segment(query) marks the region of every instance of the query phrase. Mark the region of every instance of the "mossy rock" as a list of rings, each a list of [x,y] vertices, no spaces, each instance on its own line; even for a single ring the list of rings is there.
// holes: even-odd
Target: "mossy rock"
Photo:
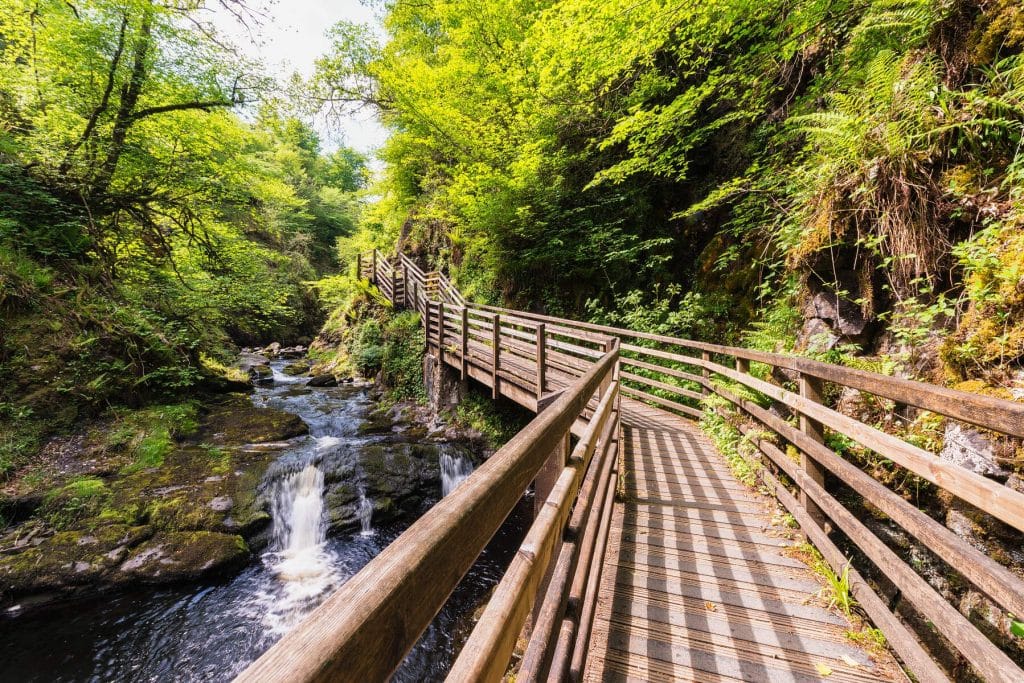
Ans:
[[[282,441],[307,434],[308,427],[299,416],[272,408],[258,408],[252,404],[248,397],[243,395],[234,395],[214,407],[201,423],[200,430],[203,439],[216,445],[238,445]]]
[[[0,556],[0,593],[12,596],[51,591],[64,591],[72,587],[90,584],[106,577],[128,556],[132,549],[153,535],[153,528],[146,526],[132,526],[113,524],[90,531],[75,530],[58,533],[44,540],[38,545],[14,554]]]
[[[128,557],[118,568],[118,575],[124,580],[138,580],[148,583],[170,583],[226,573],[244,566],[250,558],[250,551],[242,536],[206,531],[162,532],[132,550]]]
[[[283,373],[290,376],[300,376],[309,374],[310,366],[308,363],[302,362],[296,362],[288,365],[283,369]]]
[[[386,410],[375,410],[367,415],[362,423],[357,427],[358,434],[365,435],[387,433],[391,433],[395,425],[395,421],[390,412]]]

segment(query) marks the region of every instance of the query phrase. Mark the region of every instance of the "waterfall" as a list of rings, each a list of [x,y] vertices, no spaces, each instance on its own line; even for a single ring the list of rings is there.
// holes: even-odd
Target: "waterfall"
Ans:
[[[272,503],[274,524],[273,531],[274,545],[282,560],[275,568],[279,576],[287,580],[294,580],[317,574],[323,571],[321,547],[325,539],[326,529],[323,517],[324,504],[323,499],[324,475],[317,465],[309,463],[300,471],[284,476],[275,488]]]
[[[361,535],[367,536],[373,534],[372,525],[373,503],[366,497],[364,488],[360,485],[359,490],[359,502],[358,513],[361,523]]]
[[[324,593],[335,586],[339,578],[325,544],[327,530],[324,515],[324,473],[314,462],[310,462],[299,470],[282,476],[275,482],[271,495],[271,506],[273,521],[271,549],[264,556],[264,562],[280,581],[280,592],[266,598],[270,606],[264,620],[273,632],[284,633],[301,619]]]
[[[454,456],[447,452],[442,452],[439,457],[442,485],[442,495],[447,496],[463,481],[471,475],[473,471],[473,465],[471,461],[461,455]]]

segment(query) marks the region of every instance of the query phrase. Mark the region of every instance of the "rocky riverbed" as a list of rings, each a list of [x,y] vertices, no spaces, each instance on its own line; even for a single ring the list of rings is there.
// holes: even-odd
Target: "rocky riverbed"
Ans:
[[[440,423],[426,424],[431,416],[411,406],[375,412],[368,385],[352,381],[336,387],[310,387],[309,364],[301,357],[270,359],[255,353],[242,358],[246,368],[266,368],[270,376],[259,378],[254,394],[227,394],[201,406],[175,406],[148,414],[145,423],[134,416],[104,419],[71,437],[53,440],[40,455],[40,464],[7,484],[0,494],[0,513],[9,523],[0,536],[0,607],[21,607],[100,589],[198,580],[239,571],[271,541],[272,485],[315,451],[315,460],[323,472],[325,517],[329,530],[340,533],[360,526],[368,504],[379,523],[417,514],[441,493],[441,460],[454,457],[473,461],[471,449]],[[130,434],[118,439],[119,430]]]
[[[303,359],[263,359],[271,378],[247,394],[226,395],[205,406],[168,406],[155,413],[115,417],[49,447],[49,463],[60,462],[52,481],[41,482],[25,473],[4,492],[5,509],[15,519],[3,535],[0,575],[4,604],[0,612],[0,680],[39,681],[118,680],[229,680],[392,541],[422,513],[472,473],[478,442],[468,441],[423,408],[404,404],[380,411],[372,384],[351,382],[332,387],[311,387],[308,374],[287,368]],[[396,674],[397,682],[441,679],[471,627],[474,612],[494,586],[521,541],[533,506],[526,498],[478,560]],[[166,452],[153,456],[154,435],[170,436]],[[165,432],[167,417],[178,426]]]

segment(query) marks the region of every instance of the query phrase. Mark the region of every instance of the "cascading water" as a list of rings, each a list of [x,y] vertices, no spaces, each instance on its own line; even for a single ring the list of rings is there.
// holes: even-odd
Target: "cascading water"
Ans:
[[[282,476],[274,485],[271,496],[272,517],[274,521],[272,549],[264,555],[264,562],[281,582],[281,594],[267,595],[269,606],[265,621],[273,631],[284,632],[294,625],[323,594],[336,585],[339,578],[326,548],[326,526],[324,516],[324,473],[312,460],[297,471]],[[322,437],[321,440],[337,440],[332,437]]]
[[[442,485],[442,492],[443,496],[447,496],[463,481],[471,475],[473,471],[473,464],[469,459],[459,454],[452,455],[446,448],[441,453],[439,457]]]
[[[360,498],[358,512],[361,524],[361,535],[366,536],[373,535],[372,525],[373,503],[366,497],[364,487],[359,487],[359,496]]]

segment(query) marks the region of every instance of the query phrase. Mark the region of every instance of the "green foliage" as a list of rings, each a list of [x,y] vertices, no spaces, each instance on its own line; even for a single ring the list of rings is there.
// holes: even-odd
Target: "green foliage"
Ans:
[[[165,457],[174,449],[176,438],[194,433],[198,426],[197,405],[192,402],[149,407],[145,409],[120,412],[116,417],[116,423],[105,438],[105,448],[126,451],[132,460],[124,469],[126,473],[162,466]]]
[[[455,417],[460,424],[478,432],[483,436],[490,448],[495,449],[499,448],[506,443],[522,429],[523,425],[522,420],[510,413],[502,410],[499,404],[492,400],[477,393],[471,392],[455,407]]]
[[[737,479],[748,486],[755,486],[758,481],[758,471],[761,466],[756,454],[756,447],[735,427],[717,412],[716,408],[724,408],[725,400],[715,396],[702,401],[705,411],[700,423],[703,430],[711,439],[720,453],[724,456],[730,468]]]
[[[969,237],[995,222],[1019,229],[1024,169],[1021,120],[1024,88],[1019,11],[1003,0],[979,7],[919,0],[850,2],[717,0],[699,3],[562,0],[541,5],[483,2],[393,3],[386,8],[387,41],[349,24],[334,29],[335,47],[320,63],[313,87],[335,106],[366,102],[379,106],[392,134],[382,154],[386,167],[366,237],[437,257],[472,298],[591,317],[641,329],[728,341],[744,338],[758,348],[791,351],[800,319],[799,296],[809,282],[841,294],[911,348],[962,323],[965,308],[992,323],[958,335],[947,356],[961,371],[971,352],[981,350],[979,365],[1008,363],[1021,356],[1013,306],[999,306],[980,276],[962,297],[963,274],[1002,271],[1013,279],[1012,257]],[[955,263],[966,240],[999,261],[972,271]]]
[[[53,0],[15,1],[0,7],[0,294],[4,333],[0,338],[0,367],[8,380],[0,390],[0,401],[49,417],[51,430],[63,429],[82,412],[97,412],[109,405],[171,400],[196,386],[236,344],[254,344],[311,334],[319,311],[314,293],[305,285],[335,263],[335,241],[356,231],[368,172],[365,158],[347,147],[325,152],[310,124],[296,117],[298,107],[265,97],[270,82],[211,30],[195,30],[207,12],[202,3],[162,4],[151,0],[93,1],[79,7]],[[40,438],[16,427],[4,432],[0,472],[19,466]],[[258,98],[243,120],[235,111]],[[155,464],[161,459],[158,448],[145,457]],[[250,11],[231,0],[242,15]]]
[[[357,321],[351,329],[348,345],[348,351],[354,368],[362,375],[368,377],[377,376],[387,391],[388,401],[412,400],[417,401],[425,399],[422,373],[423,337],[418,314],[410,311],[395,313],[389,309],[378,309],[377,315],[369,315]]]

